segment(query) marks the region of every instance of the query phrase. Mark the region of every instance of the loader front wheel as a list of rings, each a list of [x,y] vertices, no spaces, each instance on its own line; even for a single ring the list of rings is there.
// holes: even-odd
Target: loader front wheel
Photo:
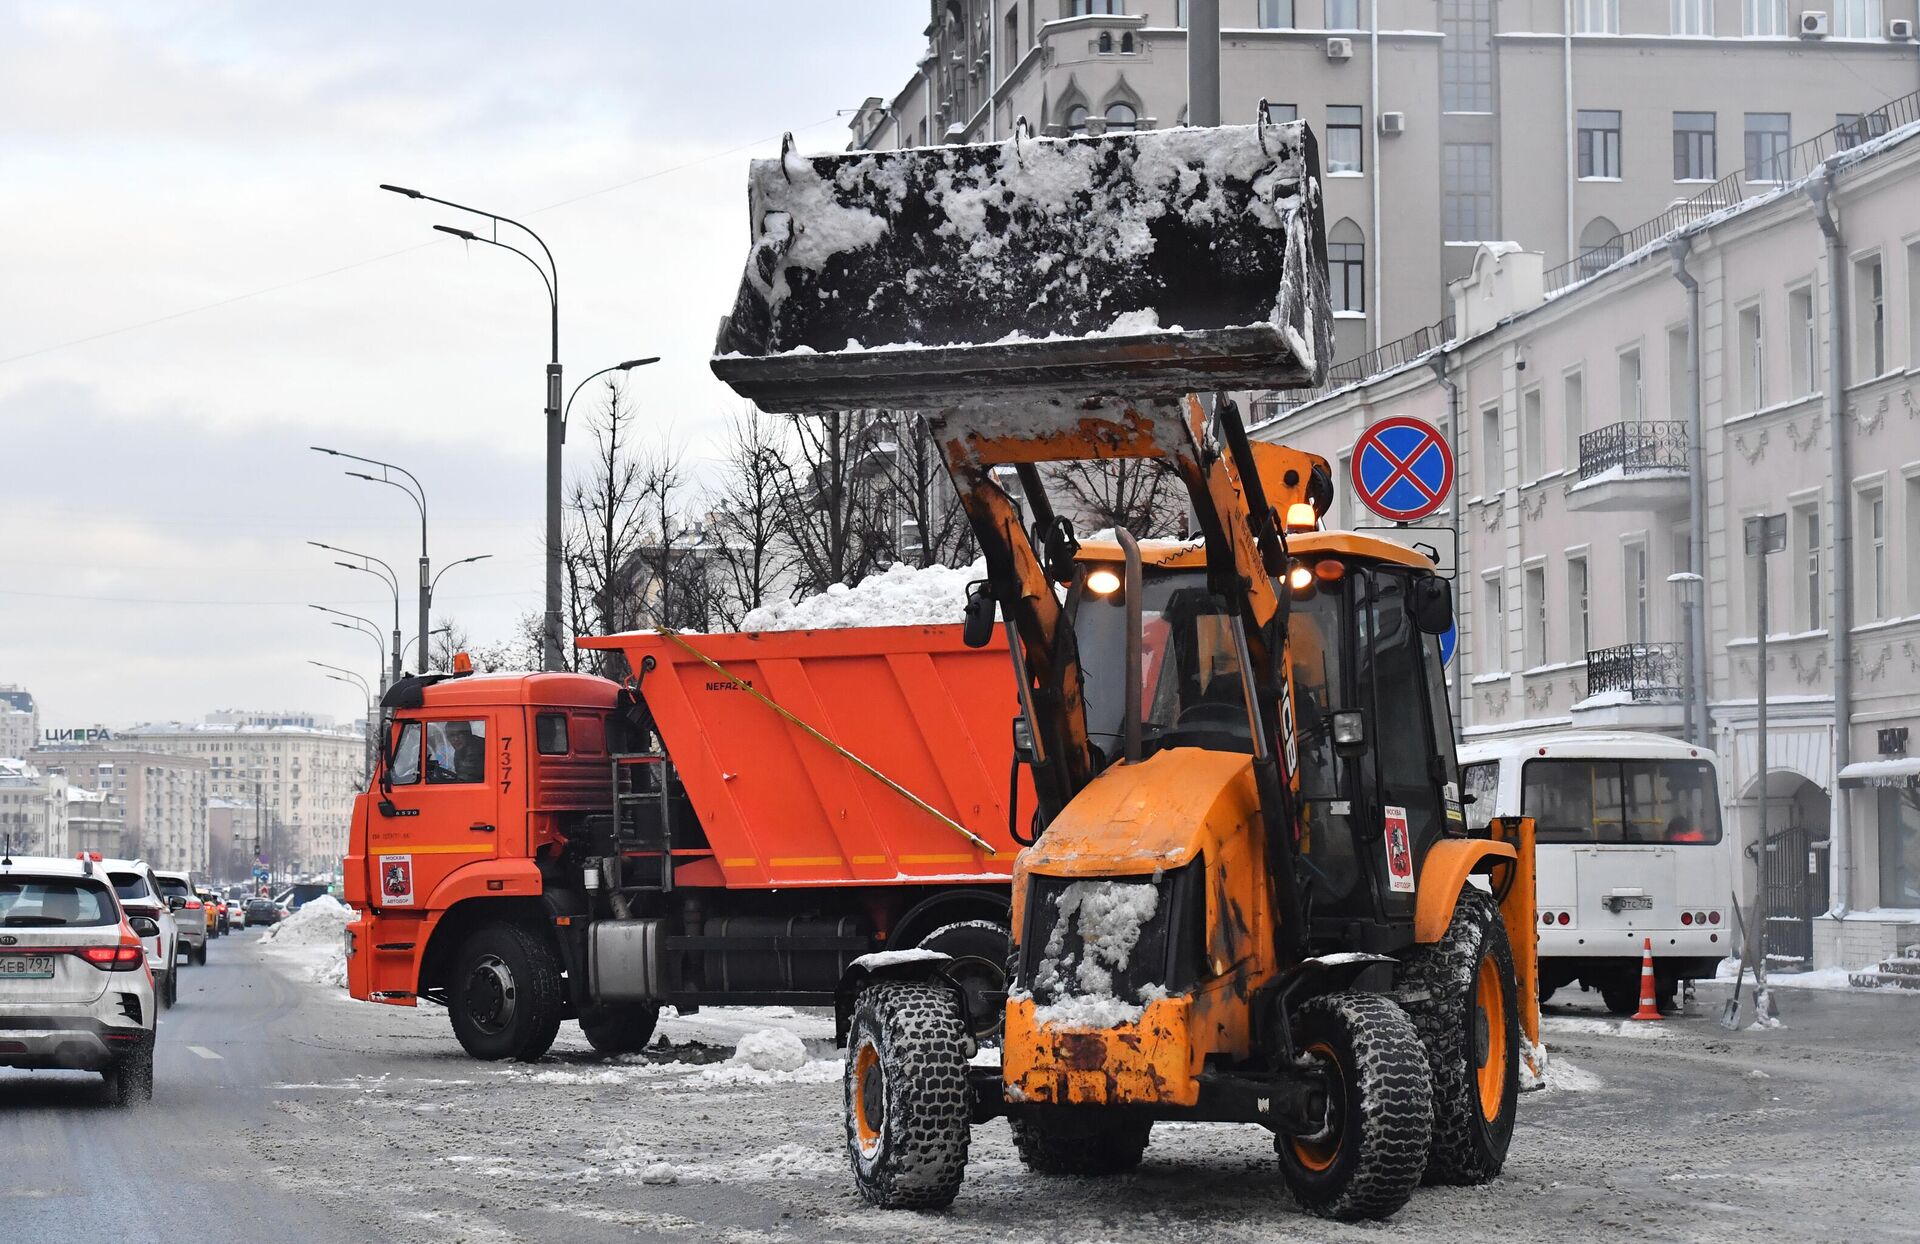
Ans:
[[[1462,890],[1447,932],[1438,943],[1416,947],[1402,962],[1396,982],[1429,1057],[1433,1088],[1434,1132],[1425,1176],[1427,1183],[1461,1185],[1486,1184],[1501,1171],[1512,1135],[1518,1099],[1520,1035],[1517,980],[1507,935],[1493,898],[1474,887]]]
[[[551,1047],[561,1021],[564,989],[556,951],[545,937],[518,924],[485,924],[467,937],[451,967],[448,1007],[456,1038],[471,1057],[487,1060],[537,1061]]]
[[[581,1014],[579,1020],[583,1035],[597,1053],[607,1055],[637,1053],[645,1048],[653,1035],[660,1011],[659,1004],[648,1003],[607,1004],[593,1004]]]
[[[953,1201],[962,1183],[970,1143],[971,1101],[968,1083],[968,1035],[957,1000],[950,988],[903,981],[883,981],[863,989],[856,1000],[849,1029],[845,1084],[845,1117],[848,1152],[858,1190],[866,1201],[881,1208],[923,1209],[944,1207]]]
[[[1152,1119],[1136,1119],[1096,1107],[1050,1107],[1010,1118],[1011,1137],[1022,1160],[1033,1171],[1048,1175],[1101,1176],[1127,1173],[1138,1166],[1150,1141]]]
[[[1431,1082],[1427,1056],[1412,1022],[1393,1000],[1377,994],[1343,993],[1311,999],[1293,1015],[1292,1030],[1296,1048],[1327,1077],[1328,1099],[1324,1126],[1314,1134],[1275,1137],[1281,1172],[1295,1200],[1313,1215],[1346,1221],[1388,1218],[1403,1206],[1420,1183],[1431,1142]]]

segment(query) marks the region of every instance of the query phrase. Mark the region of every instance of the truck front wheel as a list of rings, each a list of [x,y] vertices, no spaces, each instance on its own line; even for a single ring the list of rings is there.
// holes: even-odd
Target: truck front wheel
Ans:
[[[624,1004],[593,1004],[581,1014],[579,1021],[583,1034],[594,1050],[603,1055],[638,1053],[644,1049],[651,1038],[658,1020],[660,1006],[652,1003],[628,1003]]]
[[[473,1057],[485,1060],[537,1061],[550,1048],[558,1030],[563,1006],[562,970],[550,941],[519,924],[496,924],[481,927],[469,935],[456,955],[448,981],[448,1005],[454,1033],[465,1050]]]

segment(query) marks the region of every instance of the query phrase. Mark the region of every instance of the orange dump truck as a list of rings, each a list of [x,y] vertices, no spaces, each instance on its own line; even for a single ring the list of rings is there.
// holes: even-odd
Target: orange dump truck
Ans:
[[[1012,782],[1015,696],[1002,634],[987,649],[966,648],[959,626],[913,626],[721,635],[624,635],[580,641],[582,647],[621,650],[634,676],[626,685],[577,674],[427,675],[400,680],[382,698],[391,715],[373,788],[356,799],[345,871],[345,895],[358,914],[347,930],[348,981],[354,998],[397,1004],[444,1003],[461,1044],[477,1058],[539,1058],[564,1018],[577,1018],[596,1049],[621,1053],[646,1045],[662,1006],[828,1004],[852,959],[871,952],[919,948],[953,955],[992,1016],[1005,989],[1013,818],[1034,808],[1024,771]]]

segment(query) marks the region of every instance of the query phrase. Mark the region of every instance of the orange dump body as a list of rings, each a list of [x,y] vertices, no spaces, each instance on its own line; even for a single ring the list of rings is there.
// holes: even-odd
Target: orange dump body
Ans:
[[[744,888],[917,884],[977,879],[1005,881],[1017,849],[1007,833],[1012,721],[1019,711],[1002,630],[985,649],[966,648],[958,625],[828,630],[665,636],[645,632],[582,640],[579,646],[623,651],[713,851],[711,858],[683,864],[675,885]],[[864,770],[849,752],[989,844],[985,849]],[[830,746],[784,717],[753,693],[764,695],[832,741]],[[1018,775],[1021,820],[1035,807],[1025,769]],[[747,691],[699,658],[704,656],[753,689]]]

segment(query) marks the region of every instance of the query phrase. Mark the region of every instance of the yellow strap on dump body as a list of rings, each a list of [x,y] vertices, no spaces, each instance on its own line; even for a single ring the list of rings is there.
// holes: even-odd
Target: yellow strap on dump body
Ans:
[[[770,708],[787,721],[893,790],[991,856],[995,848],[988,842],[808,723],[694,647],[678,633],[666,627],[655,627],[656,632],[725,678],[735,686]]]

